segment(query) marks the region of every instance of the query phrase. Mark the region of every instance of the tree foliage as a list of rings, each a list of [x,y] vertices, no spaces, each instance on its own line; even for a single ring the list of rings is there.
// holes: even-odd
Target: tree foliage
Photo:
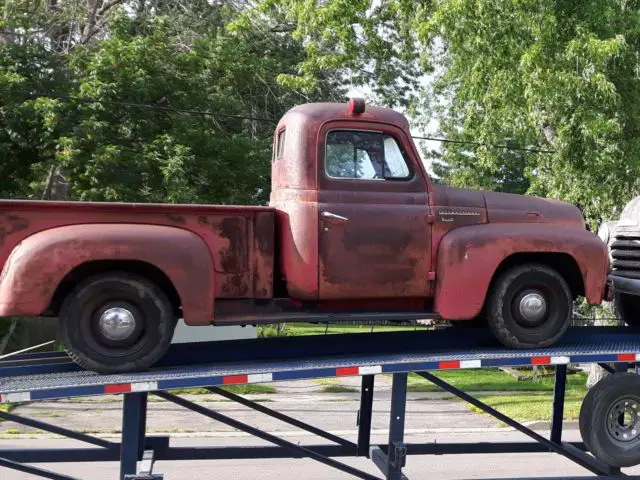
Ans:
[[[326,80],[321,87],[305,92],[277,83],[276,76],[294,73],[306,54],[301,44],[285,32],[274,32],[264,19],[253,18],[249,28],[228,28],[245,10],[244,2],[229,2],[141,0],[133,1],[103,0],[0,0],[0,174],[11,181],[0,184],[0,196],[40,197],[56,174],[65,177],[69,199],[87,200],[231,203],[264,203],[268,193],[272,122],[242,117],[277,118],[292,105],[312,99],[335,98],[341,90]]]
[[[395,95],[402,95],[411,112],[424,120],[438,119],[440,133],[449,139],[554,151],[550,155],[466,144],[445,144],[434,169],[453,185],[538,194],[563,199],[579,205],[592,222],[609,215],[638,192],[640,168],[640,3],[636,0],[410,0],[352,1],[263,0],[258,7],[266,12],[277,8],[289,12],[288,21],[295,25],[295,36],[306,41],[308,56],[301,66],[301,74],[286,81],[295,85],[308,85],[317,68],[341,68],[347,77],[365,84],[368,77],[357,76],[365,69],[374,75],[380,100],[390,104],[402,103]],[[429,79],[427,89],[411,89],[421,77]]]

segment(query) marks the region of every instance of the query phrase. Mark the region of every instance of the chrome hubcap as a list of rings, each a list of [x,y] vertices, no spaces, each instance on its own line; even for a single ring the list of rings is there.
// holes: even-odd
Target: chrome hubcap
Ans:
[[[539,293],[532,292],[525,295],[521,298],[519,306],[519,311],[523,319],[530,322],[535,322],[540,320],[545,316],[547,309],[547,303],[543,295]]]
[[[100,316],[99,323],[100,332],[108,339],[114,341],[121,341],[127,339],[134,332],[136,324],[135,318],[132,312],[124,308],[114,307],[107,310]]]

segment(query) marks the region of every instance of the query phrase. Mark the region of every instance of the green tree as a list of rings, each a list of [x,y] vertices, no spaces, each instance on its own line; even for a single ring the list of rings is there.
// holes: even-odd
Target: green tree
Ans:
[[[258,8],[265,12],[278,8],[288,12],[288,21],[295,26],[295,36],[306,41],[308,58],[301,64],[301,75],[286,82],[307,86],[317,70],[328,66],[343,69],[345,76],[361,82],[376,82],[380,100],[391,105],[407,102],[412,114],[438,120],[441,134],[455,140],[552,150],[552,155],[447,143],[435,169],[454,185],[531,193],[564,199],[580,206],[592,223],[610,214],[637,193],[640,170],[638,129],[640,109],[640,3],[636,0],[421,0],[417,1],[383,0],[373,5],[367,1],[262,0]],[[429,80],[427,90],[402,90],[427,74]],[[365,69],[372,78],[357,77]],[[394,93],[392,99],[379,89]]]
[[[253,18],[246,28],[228,28],[245,10],[244,2],[213,3],[199,0],[176,2],[159,1],[70,0],[54,2],[32,2],[21,0],[0,2],[5,16],[0,28],[0,99],[3,105],[0,117],[0,156],[2,173],[15,181],[2,186],[1,196],[49,197],[59,177],[63,177],[68,198],[86,200],[227,203],[264,203],[268,197],[271,137],[275,120],[296,103],[340,96],[340,88],[328,75],[313,92],[280,85],[276,76],[294,73],[306,54],[300,41],[293,40],[288,32],[274,32],[266,18]]]

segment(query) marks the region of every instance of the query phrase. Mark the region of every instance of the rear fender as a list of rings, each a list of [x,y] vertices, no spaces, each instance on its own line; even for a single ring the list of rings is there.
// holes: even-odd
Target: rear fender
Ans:
[[[60,283],[72,270],[88,262],[101,261],[136,261],[151,264],[163,272],[172,283],[180,298],[185,322],[194,325],[205,325],[211,323],[213,315],[214,270],[211,254],[205,242],[194,233],[178,228],[154,225],[118,224],[86,224],[54,228],[31,235],[21,242],[13,251],[3,269],[0,279],[0,316],[39,316],[47,310]]]
[[[482,309],[493,278],[500,265],[513,254],[559,253],[568,254],[575,260],[581,274],[587,300],[591,304],[599,304],[603,300],[608,266],[608,256],[605,244],[595,235],[589,231],[555,224],[491,224],[462,227],[451,231],[444,236],[439,246],[437,258],[437,278],[434,310],[445,319],[469,319],[478,315]]]

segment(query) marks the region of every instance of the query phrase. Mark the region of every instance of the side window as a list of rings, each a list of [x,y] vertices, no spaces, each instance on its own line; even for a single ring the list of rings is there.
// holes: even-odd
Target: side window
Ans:
[[[411,176],[411,170],[399,146],[393,137],[381,133],[353,131],[332,131],[327,136],[327,140],[325,156],[325,169],[328,176],[334,178],[373,180],[408,180]]]
[[[279,132],[277,137],[276,154],[276,159],[278,159],[282,157],[284,150],[285,141],[286,135],[286,129],[285,131],[284,129]]]

